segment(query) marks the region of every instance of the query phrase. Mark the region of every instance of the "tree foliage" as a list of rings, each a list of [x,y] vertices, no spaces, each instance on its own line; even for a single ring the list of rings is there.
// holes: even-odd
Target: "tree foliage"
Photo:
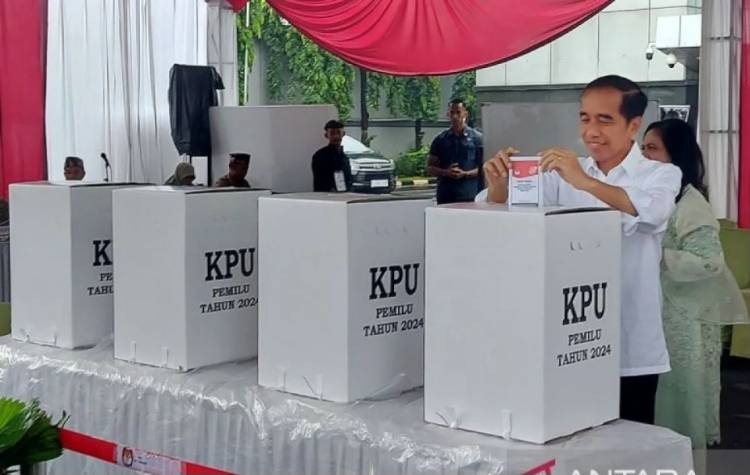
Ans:
[[[252,67],[256,45],[261,43],[269,53],[265,72],[268,96],[275,102],[299,102],[307,104],[331,103],[336,105],[341,118],[348,118],[353,107],[352,91],[355,75],[354,68],[320,48],[294,28],[285,23],[265,1],[256,0],[248,3],[250,23],[246,25],[246,10],[237,15],[239,64],[244,64],[246,53],[250,67]],[[244,73],[240,79],[240,86],[244,87]]]
[[[476,86],[476,72],[472,71],[458,74],[452,88],[452,98],[461,98],[465,101],[465,105],[469,113],[469,118],[470,122],[477,119],[477,115],[479,111],[477,107]]]

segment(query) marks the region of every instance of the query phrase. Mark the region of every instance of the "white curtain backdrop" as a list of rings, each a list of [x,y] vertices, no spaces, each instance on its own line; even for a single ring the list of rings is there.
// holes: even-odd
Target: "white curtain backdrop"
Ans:
[[[86,181],[104,179],[104,162],[99,158],[100,152],[106,152],[112,165],[113,179],[117,181],[144,181],[160,183],[172,173],[179,158],[171,138],[168,100],[169,70],[174,63],[206,65],[208,60],[207,47],[208,6],[201,0],[48,0],[48,29],[46,103],[46,130],[48,175],[51,180],[61,179],[65,155],[77,155],[84,159],[87,171]]]
[[[737,220],[739,157],[739,108],[741,17],[741,0],[703,0],[703,25],[700,68],[700,105],[699,110],[700,140],[707,166],[707,178],[711,204],[717,216]]]

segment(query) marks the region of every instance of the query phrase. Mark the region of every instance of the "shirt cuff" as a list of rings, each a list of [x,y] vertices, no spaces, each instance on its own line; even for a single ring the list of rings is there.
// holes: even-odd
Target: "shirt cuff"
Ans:
[[[622,212],[622,228],[624,236],[630,236],[636,232],[640,224],[649,221],[645,219],[653,202],[653,198],[647,193],[635,187],[622,187],[639,215],[633,216],[627,213]]]
[[[488,193],[488,189],[484,189],[477,194],[474,199],[475,203],[483,203],[487,202]]]

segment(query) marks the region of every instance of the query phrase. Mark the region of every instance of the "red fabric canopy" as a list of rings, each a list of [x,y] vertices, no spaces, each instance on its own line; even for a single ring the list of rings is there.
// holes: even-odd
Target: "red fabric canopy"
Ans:
[[[750,228],[750,0],[743,0],[742,7],[741,75],[740,82],[740,135],[739,180],[738,187],[739,191],[738,204],[738,225],[743,228]]]
[[[18,1],[0,1],[0,196],[7,197],[7,188],[10,183],[43,179],[44,173],[45,153],[44,124],[44,81],[46,14],[46,0]]]
[[[226,2],[231,8],[235,13],[237,13],[243,9],[248,2],[248,0],[226,0]]]
[[[474,69],[509,60],[556,38],[588,19],[609,4],[613,0],[267,0],[279,13],[302,32],[322,47],[350,63],[372,70],[395,75],[443,75]]]

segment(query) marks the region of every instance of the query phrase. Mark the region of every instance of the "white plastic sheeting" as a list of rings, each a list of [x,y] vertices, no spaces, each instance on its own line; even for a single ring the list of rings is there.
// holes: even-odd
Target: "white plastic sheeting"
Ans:
[[[46,128],[48,173],[50,179],[61,179],[65,155],[77,155],[84,159],[87,171],[86,180],[101,180],[104,176],[104,162],[98,157],[102,151],[109,155],[115,181],[140,181],[161,182],[173,172],[178,156],[170,135],[168,94],[169,70],[174,63],[206,65],[208,60],[208,5],[202,0],[168,1],[134,0],[48,0],[48,31],[46,97]]]
[[[670,469],[682,474],[692,469],[690,440],[666,429],[620,421],[541,446],[519,443],[423,423],[422,391],[411,391],[394,399],[341,405],[294,396],[256,386],[257,370],[256,361],[218,366],[183,374],[113,360],[111,340],[89,350],[69,351],[15,342],[4,336],[0,341],[0,394],[23,399],[39,398],[46,409],[58,416],[65,409],[71,416],[68,428],[104,439],[241,474],[339,474],[439,474],[444,475],[519,474],[555,458],[555,474],[569,474],[575,471],[618,469],[648,470]],[[48,465],[49,474],[124,474],[133,472],[76,454],[68,453]]]

